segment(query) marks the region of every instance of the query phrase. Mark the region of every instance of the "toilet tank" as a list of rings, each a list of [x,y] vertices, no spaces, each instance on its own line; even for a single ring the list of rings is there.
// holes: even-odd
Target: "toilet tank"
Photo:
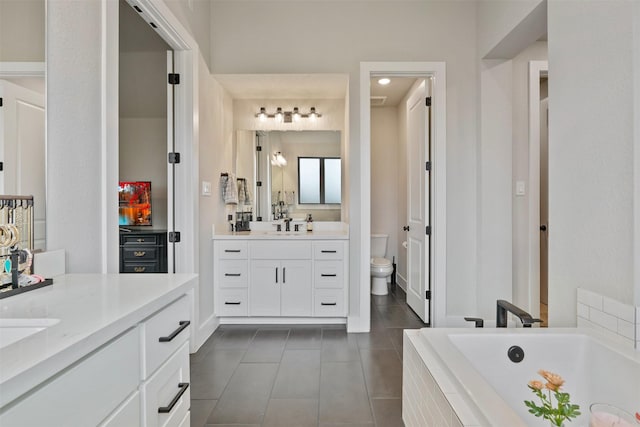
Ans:
[[[373,258],[382,258],[386,255],[386,250],[388,235],[384,234],[371,234],[371,252],[370,256]]]

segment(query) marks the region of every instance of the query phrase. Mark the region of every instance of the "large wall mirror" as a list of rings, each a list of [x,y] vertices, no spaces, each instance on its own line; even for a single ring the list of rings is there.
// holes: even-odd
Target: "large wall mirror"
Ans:
[[[45,81],[45,0],[1,0],[0,5],[0,96],[4,102],[0,112],[0,160],[2,167],[0,174],[0,195],[34,196],[33,212],[34,222],[33,238],[34,250],[46,250],[46,174]]]
[[[241,130],[236,133],[235,150],[236,177],[245,180],[253,195],[250,202],[238,208],[253,213],[254,219],[270,221],[286,217],[303,220],[311,213],[313,221],[341,221],[342,186],[341,135],[339,131],[267,131]]]

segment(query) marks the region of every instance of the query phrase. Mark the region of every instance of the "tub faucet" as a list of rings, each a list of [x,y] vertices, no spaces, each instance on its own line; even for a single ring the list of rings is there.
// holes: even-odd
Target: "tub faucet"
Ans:
[[[534,318],[531,315],[520,308],[507,301],[503,300],[497,300],[496,327],[507,327],[507,313],[510,312],[520,319],[524,327],[531,327],[533,323],[542,322],[542,320]]]

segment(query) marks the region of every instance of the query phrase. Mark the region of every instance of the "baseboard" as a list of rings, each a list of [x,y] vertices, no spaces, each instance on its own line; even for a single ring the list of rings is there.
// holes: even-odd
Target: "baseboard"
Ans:
[[[197,329],[195,336],[195,338],[192,342],[190,348],[190,352],[193,353],[197,352],[198,350],[214,332],[220,324],[219,318],[214,315],[212,315],[204,321]]]
[[[405,278],[401,275],[398,272],[396,275],[396,284],[406,293],[407,286],[407,282]]]
[[[220,317],[218,319],[220,324],[225,325],[235,324],[240,325],[290,325],[295,324],[314,325],[343,324],[347,323],[347,319],[342,317],[334,318],[327,317],[325,318],[290,317],[289,317]]]

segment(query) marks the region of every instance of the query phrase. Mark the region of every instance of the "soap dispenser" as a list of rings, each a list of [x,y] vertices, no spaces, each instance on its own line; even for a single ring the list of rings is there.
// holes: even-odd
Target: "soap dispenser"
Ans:
[[[306,228],[307,232],[309,232],[313,231],[313,221],[312,216],[310,213],[307,218],[307,223]]]

